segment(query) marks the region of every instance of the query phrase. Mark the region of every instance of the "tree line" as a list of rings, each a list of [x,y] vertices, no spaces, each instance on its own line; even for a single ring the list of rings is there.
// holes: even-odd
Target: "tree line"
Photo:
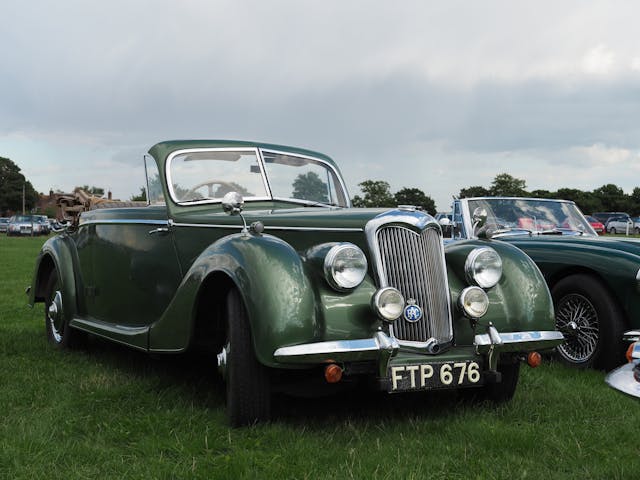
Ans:
[[[530,197],[573,200],[585,214],[601,211],[616,211],[627,212],[634,216],[640,215],[640,187],[634,188],[631,194],[627,194],[619,187],[613,184],[606,184],[591,191],[586,191],[570,188],[563,188],[553,191],[540,189],[528,191],[525,180],[514,177],[506,173],[497,174],[489,187],[473,186],[462,188],[458,194],[459,198],[490,196]],[[361,195],[355,195],[352,199],[353,207],[376,208],[391,208],[400,205],[414,205],[433,215],[437,212],[434,200],[418,188],[404,187],[392,194],[388,181],[379,180],[365,180],[357,185],[361,188]],[[37,204],[38,194],[17,165],[8,158],[0,157],[0,215],[13,211],[22,211],[23,193],[24,188],[24,201],[26,210],[30,210]],[[296,186],[297,190],[308,190],[312,187],[319,191],[314,185],[314,178],[302,178]],[[84,186],[82,188],[96,195],[104,194],[104,188]],[[141,188],[140,194],[132,196],[132,200],[146,200],[145,188]],[[318,201],[327,201],[323,198]]]
[[[459,193],[459,198],[466,198],[478,196],[504,196],[561,199],[574,201],[584,214],[591,214],[595,212],[607,211],[626,212],[634,216],[640,215],[640,187],[635,187],[631,194],[627,194],[619,187],[613,184],[606,184],[591,191],[587,191],[571,188],[563,188],[553,191],[541,189],[527,191],[525,180],[516,178],[506,173],[501,173],[495,177],[490,187],[474,186],[461,189]]]

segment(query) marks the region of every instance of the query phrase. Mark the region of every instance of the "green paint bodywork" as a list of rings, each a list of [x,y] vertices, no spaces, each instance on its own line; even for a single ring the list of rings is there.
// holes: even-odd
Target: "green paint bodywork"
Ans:
[[[292,208],[291,202],[264,201],[247,203],[243,213],[248,224],[259,220],[266,226],[263,234],[241,233],[242,219],[224,213],[219,203],[182,206],[169,201],[167,205],[96,210],[83,213],[78,227],[48,239],[37,260],[30,295],[30,303],[43,301],[44,285],[54,265],[60,275],[64,301],[64,314],[74,327],[150,352],[183,352],[193,344],[197,318],[205,285],[210,278],[223,278],[238,288],[248,312],[256,355],[260,362],[270,367],[300,368],[274,360],[274,351],[281,347],[325,341],[370,338],[387,327],[374,313],[369,303],[377,288],[371,255],[364,231],[367,222],[387,210],[310,207]],[[475,333],[483,333],[490,321],[499,331],[555,330],[551,298],[539,269],[521,250],[500,241],[468,240],[446,246],[445,252],[452,307],[454,346],[437,359],[469,357]],[[464,262],[472,248],[491,245],[503,259],[503,276],[498,285],[488,291],[491,306],[476,332],[457,306],[460,291],[469,285],[464,273]],[[351,292],[338,292],[330,287],[323,275],[324,255],[335,242],[350,242],[359,246],[369,259],[369,272],[363,283]],[[287,147],[241,142],[186,141],[160,143],[149,151],[157,163],[161,178],[165,178],[165,159],[174,149],[245,146],[274,149],[320,158],[335,166],[330,158],[315,152]],[[171,198],[164,184],[164,198]]]
[[[627,328],[640,328],[640,282],[637,277],[640,269],[640,241],[636,239],[625,239],[582,236],[537,236],[533,237],[522,235],[503,239],[520,248],[536,262],[551,288],[561,279],[573,273],[588,273],[599,278],[623,310]]]

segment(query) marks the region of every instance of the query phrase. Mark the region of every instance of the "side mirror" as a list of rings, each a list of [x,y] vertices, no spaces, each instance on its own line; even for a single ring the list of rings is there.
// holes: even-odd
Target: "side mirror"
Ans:
[[[242,211],[244,202],[243,196],[237,192],[232,191],[225,194],[222,200],[222,205],[223,209],[227,214],[232,215],[239,215]]]

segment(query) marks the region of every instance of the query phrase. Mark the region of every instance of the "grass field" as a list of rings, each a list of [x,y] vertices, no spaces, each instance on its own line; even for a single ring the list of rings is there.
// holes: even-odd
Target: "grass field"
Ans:
[[[602,372],[572,370],[551,362],[534,370],[524,367],[516,396],[510,404],[498,407],[461,401],[455,394],[413,394],[398,396],[361,392],[320,399],[277,397],[274,420],[269,424],[234,430],[225,425],[223,393],[211,360],[194,357],[155,358],[94,339],[86,351],[62,353],[53,351],[45,340],[42,305],[28,309],[24,289],[30,282],[34,259],[44,239],[0,237],[0,246],[0,478],[66,479],[279,478],[313,479],[322,478],[405,479],[638,478],[640,470],[640,401],[606,387]]]

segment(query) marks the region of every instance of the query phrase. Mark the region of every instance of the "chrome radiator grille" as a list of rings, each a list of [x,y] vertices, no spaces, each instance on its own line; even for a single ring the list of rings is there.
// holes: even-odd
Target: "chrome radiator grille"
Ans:
[[[395,225],[380,228],[376,234],[384,276],[386,276],[386,285],[397,288],[404,296],[406,300],[413,299],[423,310],[423,318],[413,324],[401,317],[393,323],[393,333],[397,339],[424,342],[434,337],[438,343],[450,342],[453,336],[450,315],[450,304],[441,237],[435,228],[426,228],[420,233]]]

